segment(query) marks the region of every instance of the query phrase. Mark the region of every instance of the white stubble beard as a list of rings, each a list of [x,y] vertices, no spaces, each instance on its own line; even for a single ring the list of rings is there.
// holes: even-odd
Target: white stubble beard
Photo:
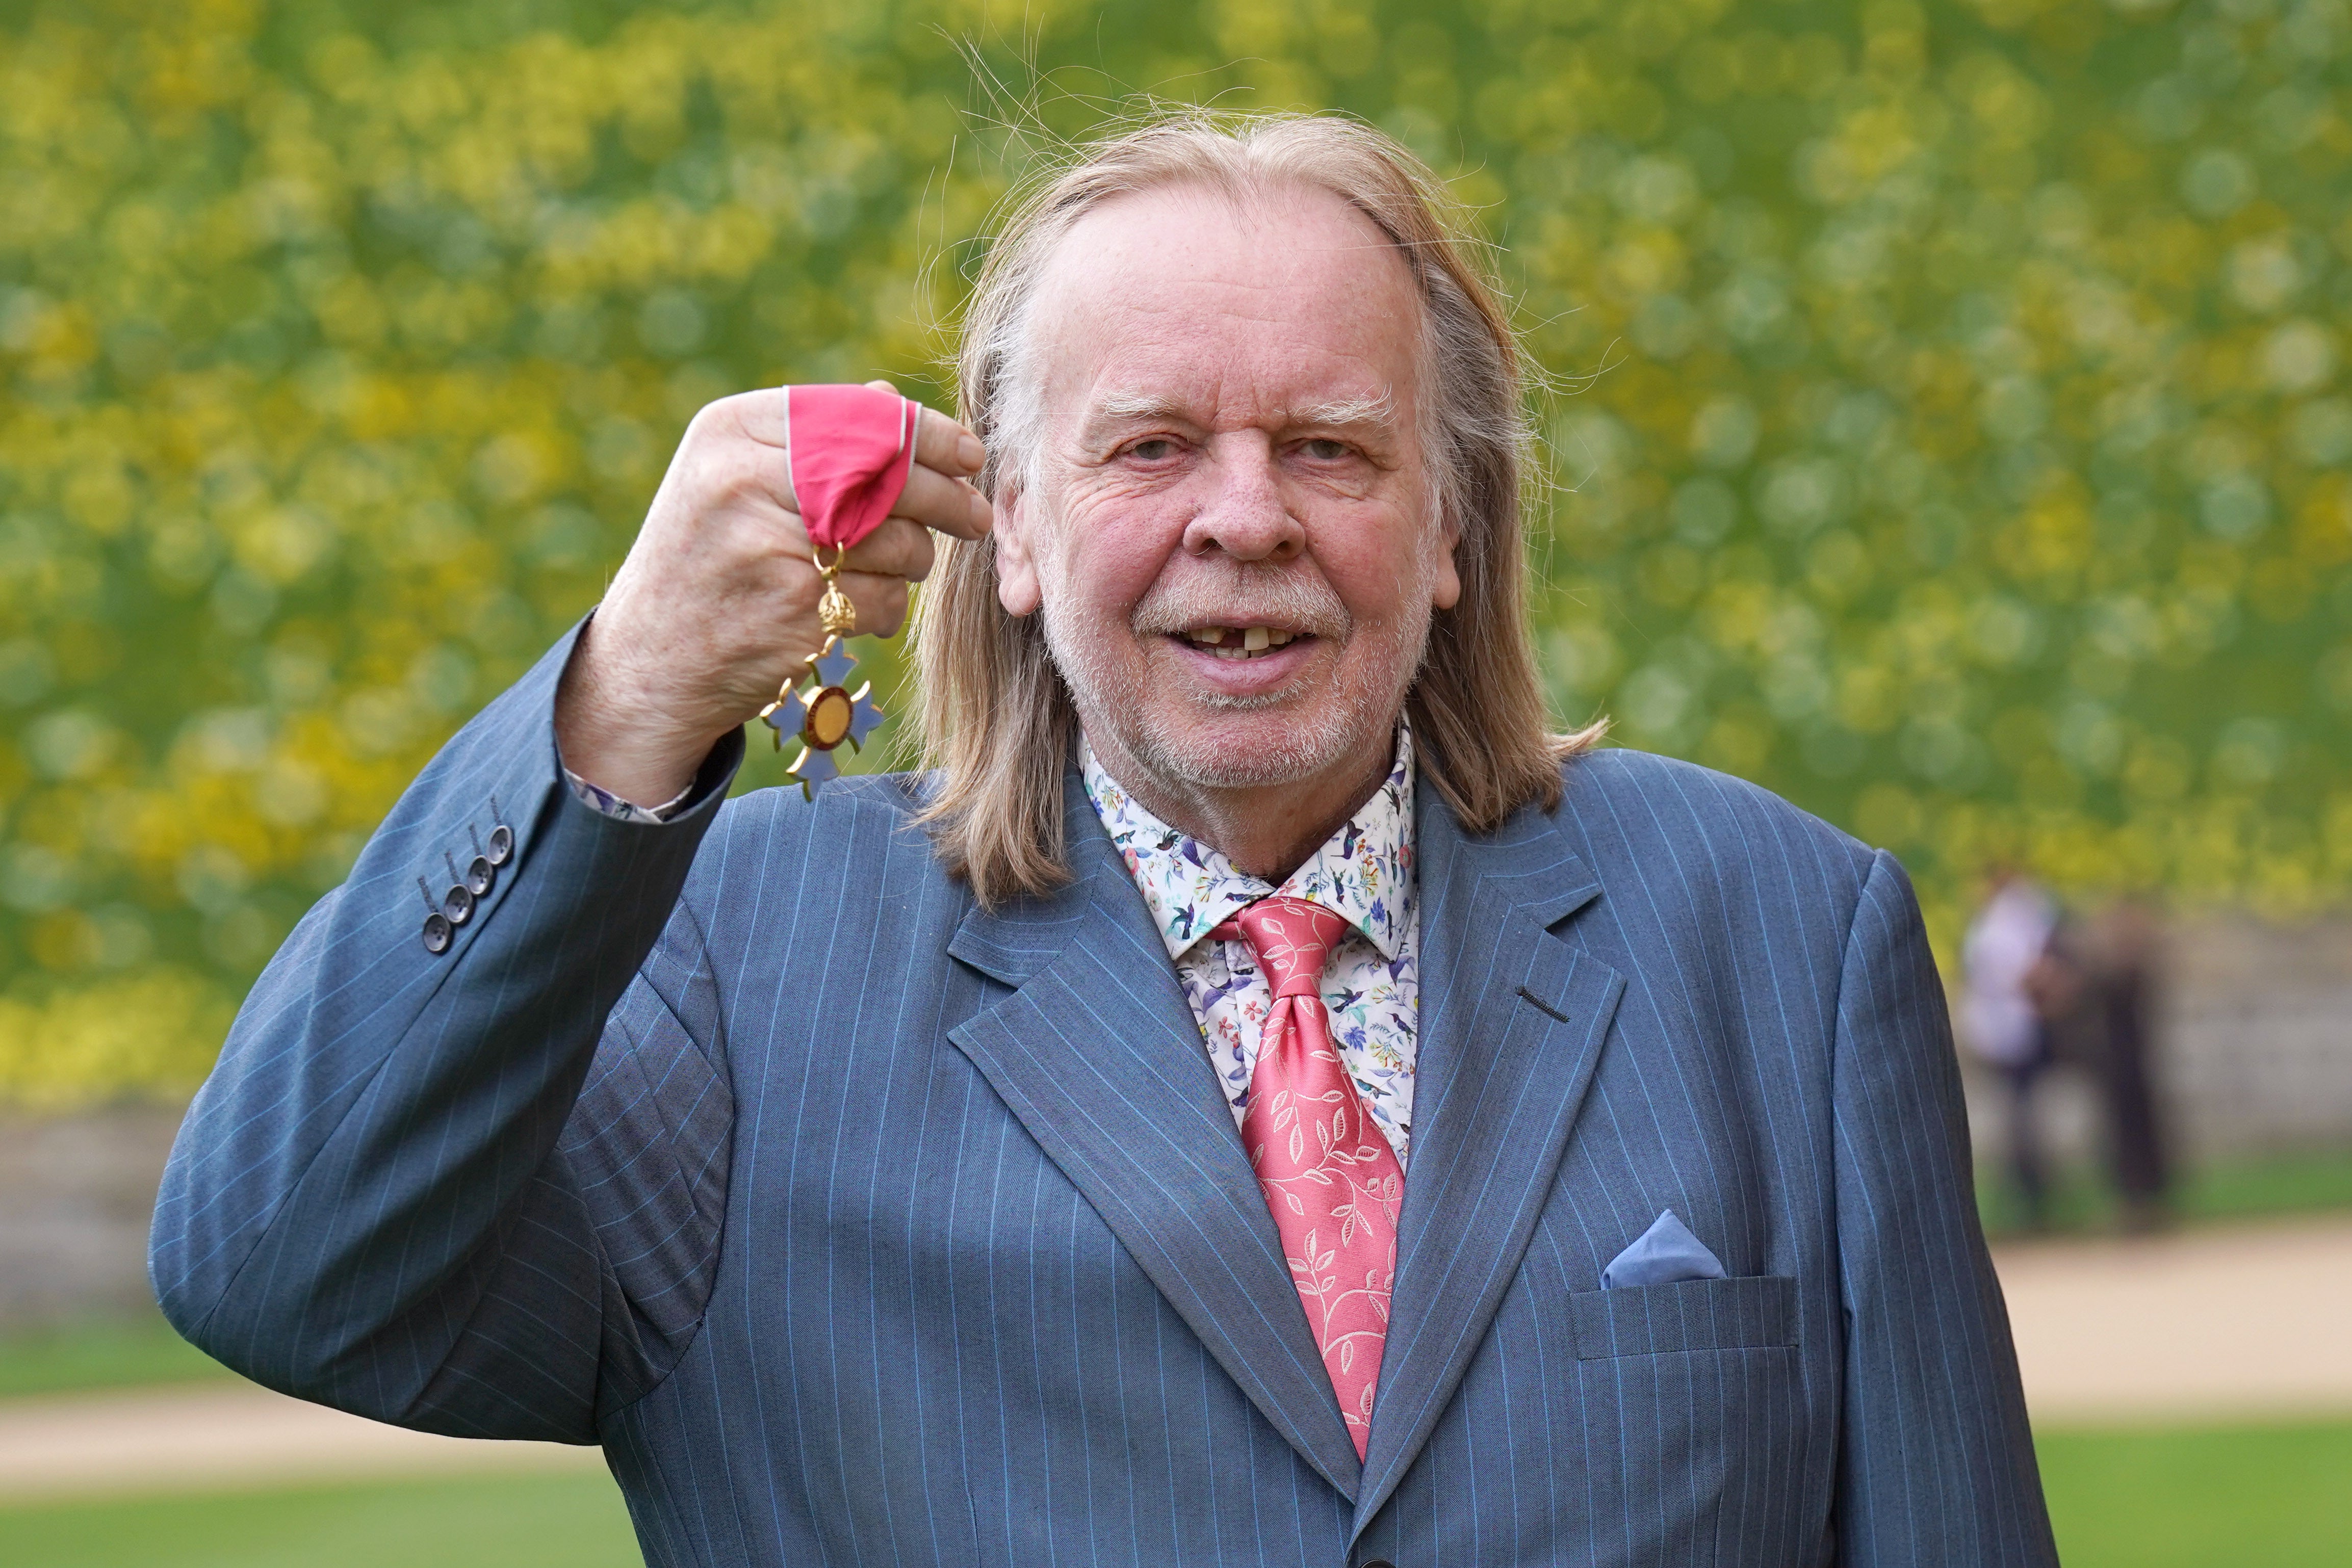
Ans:
[[[1234,564],[1234,586],[1227,588],[1193,572],[1175,585],[1161,580],[1132,609],[1125,624],[1094,613],[1083,597],[1065,591],[1057,568],[1043,572],[1041,618],[1049,651],[1089,735],[1109,734],[1142,769],[1172,791],[1263,788],[1315,778],[1358,752],[1387,748],[1427,642],[1433,561],[1423,554],[1390,657],[1349,664],[1344,655],[1359,634],[1343,604],[1320,577],[1284,569]],[[1237,601],[1267,621],[1306,628],[1335,645],[1339,678],[1328,694],[1243,749],[1171,723],[1163,704],[1151,699],[1141,653],[1152,639],[1228,617]],[[1283,707],[1299,701],[1296,688],[1279,688],[1253,697],[1224,697],[1211,694],[1187,699],[1214,713],[1245,713]]]

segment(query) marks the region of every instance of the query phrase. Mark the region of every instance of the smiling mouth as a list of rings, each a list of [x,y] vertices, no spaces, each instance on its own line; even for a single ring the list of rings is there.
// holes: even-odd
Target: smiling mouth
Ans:
[[[1243,661],[1262,657],[1295,642],[1310,641],[1312,634],[1264,626],[1241,627],[1213,625],[1192,628],[1178,634],[1178,639],[1194,649],[1223,660]]]

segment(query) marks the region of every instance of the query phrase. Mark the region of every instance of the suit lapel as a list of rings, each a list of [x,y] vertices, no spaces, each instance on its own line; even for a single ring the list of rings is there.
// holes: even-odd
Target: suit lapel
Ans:
[[[1198,1027],[1139,894],[1073,777],[1066,792],[1066,826],[1078,878],[1057,896],[968,915],[950,946],[952,956],[1018,988],[949,1033],[1032,1135],[1078,1189],[1235,1383],[1309,1463],[1352,1501],[1361,1470],[1285,1264],[1276,1232],[1202,1046]]]
[[[1423,788],[1416,823],[1421,883],[1421,1040],[1417,1050],[1413,1146],[1399,1232],[1398,1273],[1354,1528],[1361,1532],[1417,1458],[1459,1384],[1523,1258],[1624,985],[1615,971],[1549,934],[1547,928],[1588,903],[1600,889],[1583,863],[1543,815],[1525,809],[1490,838],[1466,838],[1435,791]]]

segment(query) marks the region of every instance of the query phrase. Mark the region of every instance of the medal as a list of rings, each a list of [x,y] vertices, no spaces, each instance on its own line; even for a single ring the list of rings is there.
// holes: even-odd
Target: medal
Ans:
[[[818,654],[809,659],[803,670],[788,678],[779,695],[759,716],[772,728],[779,752],[788,733],[801,741],[803,749],[787,772],[803,786],[804,797],[813,799],[814,787],[840,776],[832,753],[845,741],[855,752],[886,716],[870,699],[870,683],[861,683],[854,694],[845,689],[856,659],[844,646],[843,638],[855,631],[856,612],[835,580],[844,551],[837,550],[831,567],[824,564],[820,547],[817,563],[827,585],[818,611],[827,636]],[[816,685],[805,694],[795,688],[811,677]]]
[[[796,500],[825,590],[818,606],[824,641],[758,716],[771,727],[779,751],[789,735],[803,747],[788,771],[811,800],[816,787],[840,776],[834,751],[845,742],[855,752],[886,717],[870,698],[870,682],[847,689],[856,661],[844,643],[856,630],[856,610],[836,581],[845,553],[887,517],[911,474],[919,405],[893,392],[862,386],[819,385],[787,388],[787,455]]]

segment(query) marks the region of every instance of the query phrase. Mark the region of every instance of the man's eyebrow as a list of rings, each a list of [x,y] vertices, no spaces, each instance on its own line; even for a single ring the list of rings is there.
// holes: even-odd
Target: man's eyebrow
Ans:
[[[1396,410],[1393,393],[1385,391],[1377,396],[1339,399],[1286,411],[1286,422],[1293,426],[1340,428],[1372,426],[1385,428],[1394,424]]]
[[[1185,419],[1188,412],[1179,401],[1162,394],[1145,392],[1113,392],[1097,402],[1088,412],[1088,423],[1131,420]]]
[[[1295,427],[1348,428],[1367,426],[1388,427],[1394,423],[1396,412],[1393,393],[1385,391],[1376,396],[1359,396],[1305,405],[1284,412],[1284,423]],[[1119,392],[1104,397],[1088,411],[1088,424],[1118,421],[1166,419],[1190,422],[1190,413],[1181,402],[1161,394],[1146,392]]]

